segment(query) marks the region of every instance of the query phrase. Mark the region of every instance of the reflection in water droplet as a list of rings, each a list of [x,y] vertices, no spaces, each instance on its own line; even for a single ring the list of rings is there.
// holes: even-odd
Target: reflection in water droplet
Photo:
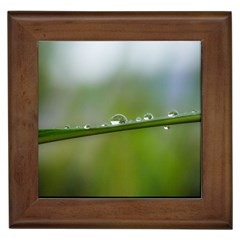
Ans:
[[[111,119],[111,124],[114,125],[123,124],[128,122],[127,118],[123,115],[121,114],[118,114],[114,115]]]
[[[87,125],[84,125],[84,129],[90,129],[91,126],[89,124],[85,124]]]
[[[142,121],[142,118],[141,117],[137,117],[136,120],[138,122]]]
[[[71,126],[67,125],[63,128],[66,129],[70,129],[70,127]]]
[[[172,111],[168,113],[168,117],[176,117],[178,114],[179,113],[175,110]]]
[[[144,116],[144,120],[149,120],[153,119],[153,115],[150,113],[146,113]]]
[[[163,126],[164,130],[169,130],[170,128],[170,126],[164,126],[164,128]]]

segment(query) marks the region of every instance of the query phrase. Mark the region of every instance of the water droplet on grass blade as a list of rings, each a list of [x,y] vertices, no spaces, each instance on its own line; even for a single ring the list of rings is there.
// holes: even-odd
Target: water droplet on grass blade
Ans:
[[[142,118],[141,117],[137,117],[136,120],[138,122],[142,121]]]
[[[146,113],[144,116],[144,120],[149,120],[153,119],[153,115],[150,113]]]
[[[172,111],[168,113],[168,117],[176,117],[178,114],[179,113],[175,110]]]
[[[124,115],[120,114],[115,114],[111,119],[111,123],[112,125],[116,125],[123,124],[128,122],[128,120]]]
[[[190,112],[193,114],[196,114],[197,112],[198,111],[194,109]]]
[[[84,125],[84,129],[90,129],[91,126],[89,124],[85,124],[87,125]]]
[[[71,126],[67,125],[63,128],[66,129],[70,129],[70,127]]]

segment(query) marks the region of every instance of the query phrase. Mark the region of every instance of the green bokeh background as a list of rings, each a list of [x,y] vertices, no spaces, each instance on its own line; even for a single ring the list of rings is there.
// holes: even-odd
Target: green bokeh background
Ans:
[[[40,41],[39,46],[39,128],[62,128],[66,125],[73,127],[82,126],[86,124],[97,125],[110,122],[111,116],[117,113],[123,114],[130,120],[149,112],[156,116],[166,116],[168,112],[175,109],[180,113],[190,112],[194,110],[201,111],[201,42],[72,42]],[[112,133],[67,140],[39,145],[39,197],[201,197],[201,126],[199,122],[179,125],[171,126],[170,130],[165,130],[161,127],[157,127]]]

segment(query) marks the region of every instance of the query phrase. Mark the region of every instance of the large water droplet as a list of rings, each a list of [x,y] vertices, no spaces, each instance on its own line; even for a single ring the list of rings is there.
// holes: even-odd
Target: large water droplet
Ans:
[[[179,113],[175,110],[172,111],[168,113],[168,117],[176,117],[178,114]]]
[[[70,127],[71,126],[67,125],[63,128],[66,129],[70,129]]]
[[[124,123],[128,122],[128,119],[123,115],[121,114],[118,114],[114,115],[111,119],[111,124],[114,125],[124,124]]]
[[[163,126],[164,130],[169,130],[170,128],[170,126],[164,126],[164,128]]]
[[[136,120],[138,122],[142,121],[142,118],[141,117],[137,117]]]
[[[84,129],[90,129],[91,126],[89,124],[85,124],[87,125],[84,125]]]
[[[149,120],[153,119],[153,115],[150,113],[146,113],[144,116],[144,120]]]

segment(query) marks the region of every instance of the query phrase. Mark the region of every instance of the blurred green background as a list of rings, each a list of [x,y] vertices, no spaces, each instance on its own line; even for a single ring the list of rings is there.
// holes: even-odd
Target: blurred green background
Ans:
[[[66,125],[73,127],[89,124],[93,126],[110,122],[111,116],[117,113],[123,114],[130,120],[135,120],[138,116],[142,117],[145,113],[149,112],[156,116],[167,116],[168,111],[177,110],[180,114],[195,110],[201,112],[201,43],[197,41],[108,41],[67,42],[59,41],[39,41],[39,129],[48,128],[62,128]],[[170,130],[165,130],[161,127],[157,127],[112,133],[67,140],[39,145],[39,197],[201,197],[201,123],[186,124],[171,126]]]

